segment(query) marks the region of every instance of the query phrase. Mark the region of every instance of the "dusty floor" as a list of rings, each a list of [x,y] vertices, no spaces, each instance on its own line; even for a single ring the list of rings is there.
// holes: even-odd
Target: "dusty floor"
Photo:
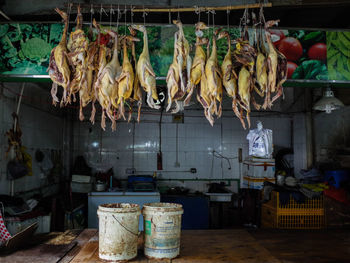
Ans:
[[[303,262],[308,263],[314,262],[327,263],[350,263],[350,229],[332,229],[316,231],[294,231],[258,229],[256,230],[249,230],[249,233],[276,258],[285,263],[299,263]]]

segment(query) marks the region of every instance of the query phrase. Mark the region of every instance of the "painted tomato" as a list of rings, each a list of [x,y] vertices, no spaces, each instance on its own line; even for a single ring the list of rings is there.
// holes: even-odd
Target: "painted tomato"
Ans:
[[[299,60],[303,53],[303,49],[301,43],[295,38],[291,37],[287,37],[283,39],[282,39],[278,47],[279,51],[285,55],[288,61],[294,61],[294,62]]]
[[[285,38],[285,36],[282,30],[274,29],[270,29],[269,31],[271,34],[271,39],[274,45],[278,48],[279,44],[280,44],[281,40]]]
[[[308,53],[308,57],[311,59],[325,61],[327,58],[327,45],[323,43],[316,43],[309,48]]]
[[[298,65],[293,62],[289,61],[287,63],[287,78],[290,79],[292,77],[293,73],[298,66]]]

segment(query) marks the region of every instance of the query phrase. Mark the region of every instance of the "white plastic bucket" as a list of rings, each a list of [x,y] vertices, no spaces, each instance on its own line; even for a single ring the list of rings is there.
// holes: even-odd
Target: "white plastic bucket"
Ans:
[[[134,259],[137,255],[137,247],[139,223],[140,209],[139,205],[126,203],[117,203],[113,204],[106,204],[100,205],[97,212],[99,219],[99,257],[104,260],[117,261],[124,261]]]
[[[174,203],[150,203],[143,206],[144,226],[145,240],[144,253],[146,257],[151,258],[161,259],[165,258],[170,259],[177,257],[180,252],[181,219],[183,212],[182,205]]]

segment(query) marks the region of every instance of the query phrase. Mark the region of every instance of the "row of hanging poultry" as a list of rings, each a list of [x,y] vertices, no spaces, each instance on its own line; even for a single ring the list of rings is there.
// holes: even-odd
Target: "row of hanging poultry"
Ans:
[[[221,117],[222,109],[223,89],[232,100],[232,110],[241,122],[243,127],[246,128],[245,118],[250,128],[250,104],[254,105],[257,110],[271,108],[273,103],[283,92],[282,86],[287,76],[287,60],[273,45],[268,29],[279,21],[271,21],[255,24],[254,44],[250,46],[247,22],[241,33],[241,37],[232,41],[228,32],[219,29],[213,32],[211,50],[209,46],[210,40],[204,36],[203,31],[210,29],[202,22],[198,22],[195,26],[196,38],[194,59],[190,55],[190,44],[186,39],[181,22],[175,19],[174,23],[178,28],[174,38],[174,56],[166,77],[168,101],[166,110],[175,113],[190,105],[192,94],[197,90],[196,98],[203,107],[205,116],[212,126],[215,118]],[[68,18],[67,14],[57,8],[56,10],[62,17],[65,23],[62,39],[58,45],[51,51],[50,62],[48,70],[53,83],[51,93],[54,105],[58,103],[64,106],[76,100],[76,94],[79,94],[80,106],[79,120],[84,120],[83,108],[92,102],[92,110],[90,120],[94,124],[96,110],[95,105],[96,100],[102,108],[101,127],[106,128],[106,116],[112,121],[112,130],[116,130],[116,121],[121,118],[125,119],[125,107],[129,108],[128,120],[131,120],[133,104],[137,103],[138,109],[137,120],[139,121],[142,102],[142,89],[147,93],[147,105],[154,109],[160,109],[156,87],[156,76],[150,62],[147,33],[146,27],[142,25],[133,25],[129,27],[130,35],[119,35],[111,30],[107,31],[110,37],[105,37],[100,26],[93,20],[93,24],[98,33],[97,41],[88,41],[92,37],[86,36],[82,28],[82,16],[78,7],[77,25],[70,35],[67,44]],[[220,67],[217,56],[217,39],[227,39],[228,50]],[[141,31],[143,35],[143,49],[137,61],[135,50],[136,30]],[[63,94],[60,101],[57,96],[58,85],[63,87]],[[123,52],[123,61],[121,66],[118,57],[118,53],[122,46]],[[258,104],[253,93],[257,93],[263,100],[262,105]],[[132,51],[129,59],[128,50]],[[207,47],[205,52],[203,46]],[[174,102],[176,106],[172,109]]]

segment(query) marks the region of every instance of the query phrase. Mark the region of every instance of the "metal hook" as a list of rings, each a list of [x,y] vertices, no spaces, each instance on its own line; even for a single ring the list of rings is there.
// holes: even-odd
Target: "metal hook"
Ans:
[[[119,5],[118,3],[117,14],[117,29],[118,31],[119,24],[120,14],[120,10]]]
[[[230,11],[228,7],[227,9],[227,25],[228,31],[230,28]]]
[[[68,19],[67,26],[69,29],[70,20],[71,10],[73,5],[74,4],[69,2],[71,1],[68,2],[67,13]]]
[[[103,12],[107,17],[108,15],[106,11],[105,11],[101,3],[100,14],[102,15]]]
[[[124,21],[125,25],[124,24],[125,27],[125,32],[124,32],[126,36],[127,21],[127,8],[125,3],[125,11],[124,9],[125,17]]]
[[[169,24],[171,24],[171,10],[169,8],[168,18],[169,20]]]
[[[110,10],[110,25],[109,26],[111,31],[112,20],[113,14],[114,14],[114,10],[112,5],[111,3]]]
[[[146,15],[147,17],[148,13],[147,11],[149,10],[144,8],[143,14],[142,17],[143,15],[144,24],[145,26]]]
[[[198,22],[200,22],[200,18],[201,12],[200,8],[198,6],[194,6],[195,10],[195,12],[198,16]]]
[[[130,16],[131,20],[131,24],[133,24],[133,20],[134,12],[133,13],[134,8],[131,4],[130,6],[130,14],[131,18]]]

